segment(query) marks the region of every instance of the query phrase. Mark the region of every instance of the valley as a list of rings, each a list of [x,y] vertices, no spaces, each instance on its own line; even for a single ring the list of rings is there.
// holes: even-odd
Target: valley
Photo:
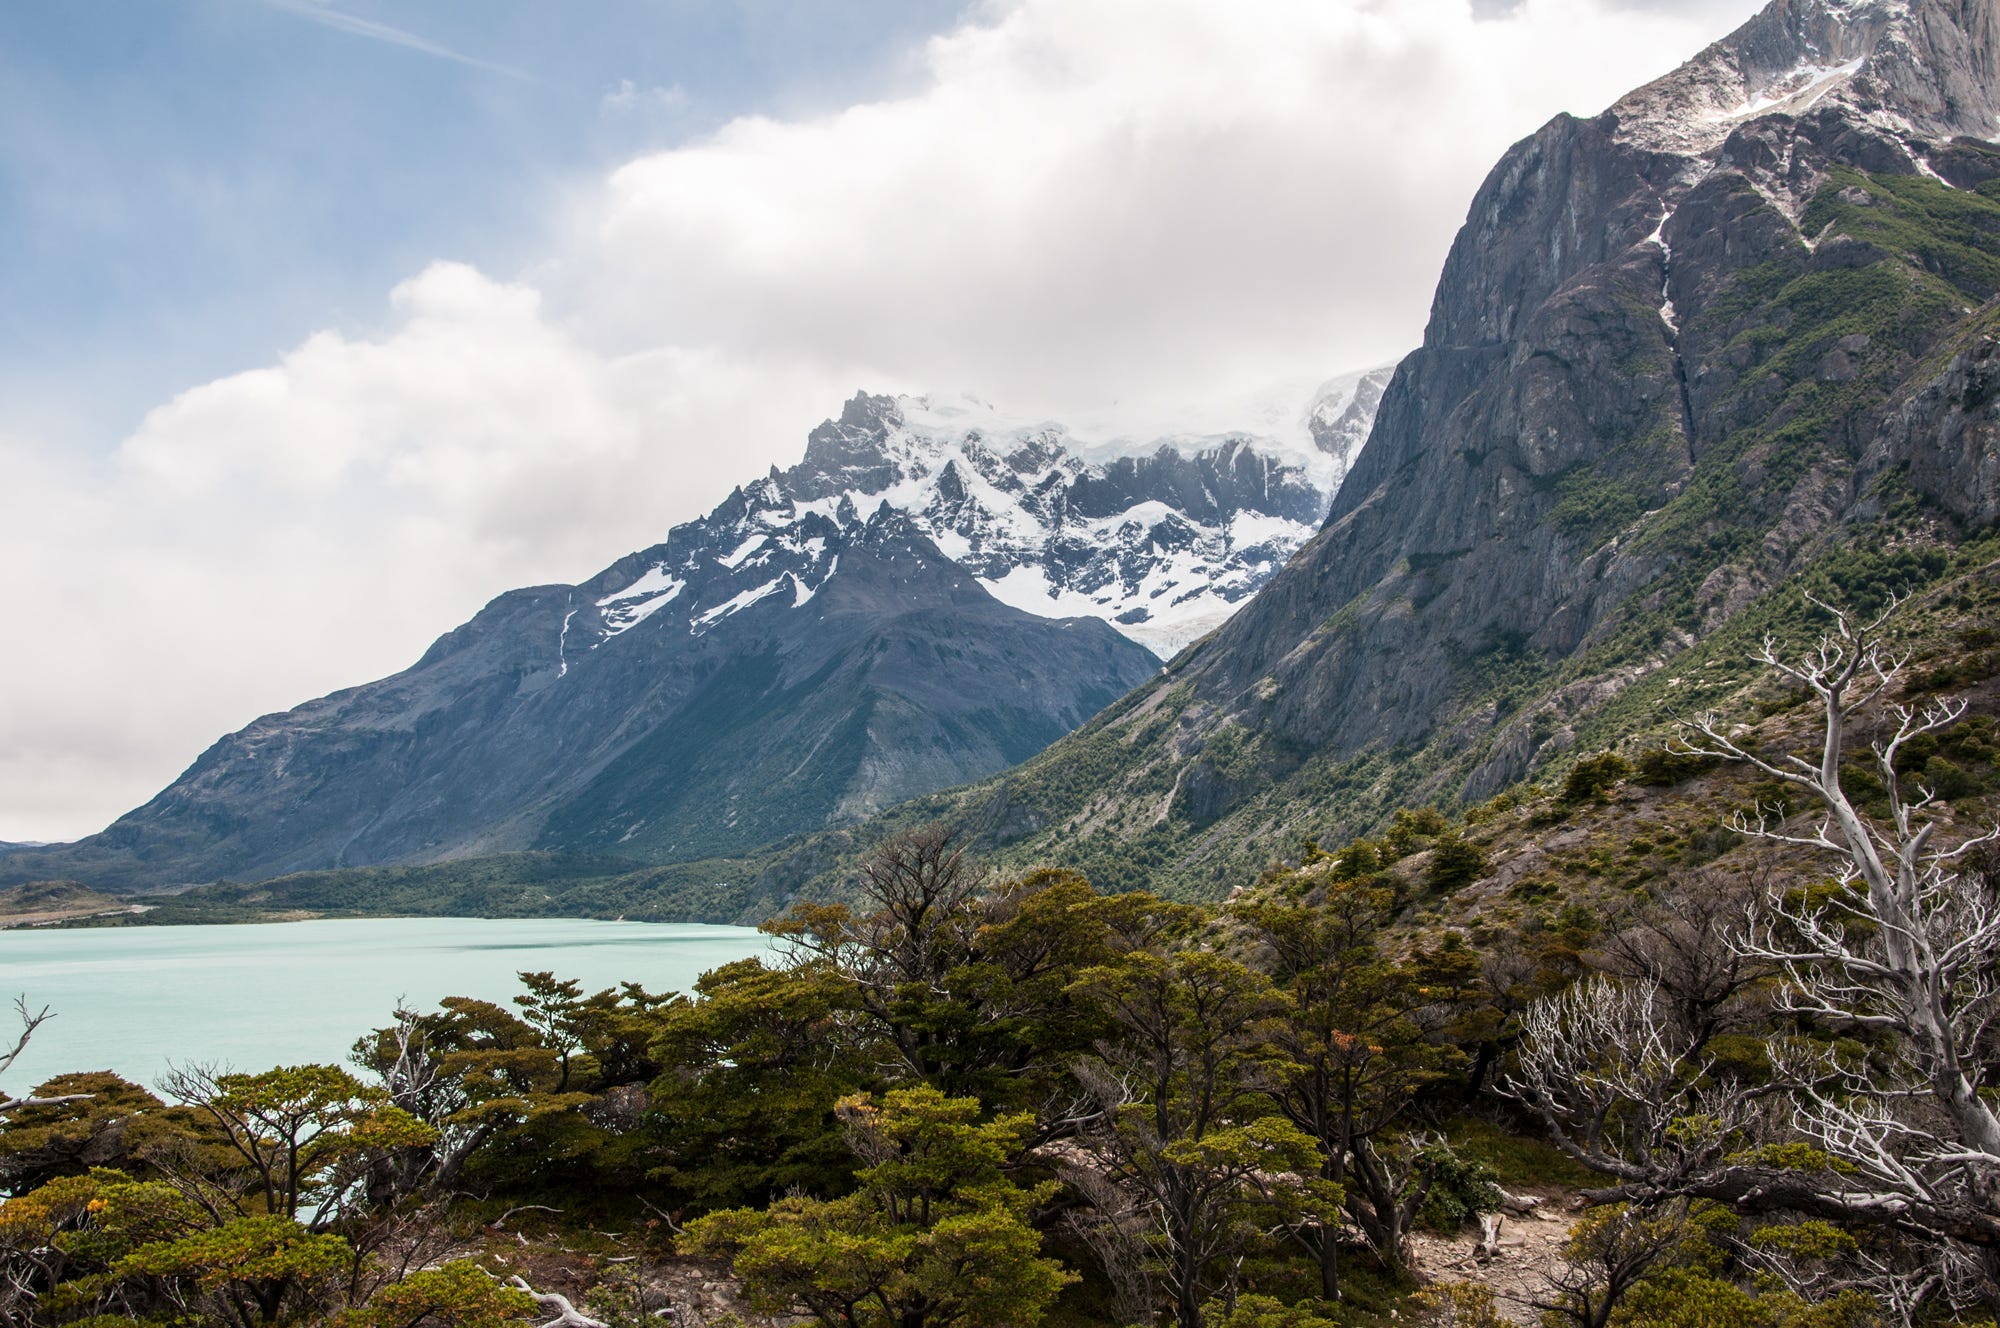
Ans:
[[[39,1328],[133,1322],[392,1328],[797,1328],[1906,1328],[1990,1324],[2000,1304],[2000,0],[1773,0],[1734,32],[1594,116],[1556,115],[1492,166],[1445,260],[1421,345],[1392,369],[1327,380],[1276,431],[1103,438],[963,399],[857,394],[809,435],[804,453],[584,582],[509,591],[399,674],[264,717],[219,741],[156,798],[77,844],[0,846],[1,957],[99,1022],[117,1055],[79,1056],[24,997],[0,1123],[0,1312]],[[206,993],[196,1022],[146,993],[175,984]],[[277,1069],[212,1064],[238,1047]]]

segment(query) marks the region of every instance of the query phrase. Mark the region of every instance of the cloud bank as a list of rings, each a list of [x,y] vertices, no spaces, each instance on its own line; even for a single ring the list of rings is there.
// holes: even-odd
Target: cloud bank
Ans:
[[[1394,357],[1419,339],[1444,253],[1481,178],[1506,145],[1561,110],[1590,114],[1749,16],[1754,0],[1635,3],[1612,0],[1255,0],[1025,0],[989,7],[924,47],[916,92],[809,120],[739,119],[700,141],[631,162],[569,202],[565,239],[532,270],[501,276],[440,260],[391,291],[370,333],[321,332],[263,366],[185,390],[104,455],[82,458],[1,434],[0,611],[14,628],[0,683],[19,703],[0,713],[0,840],[88,834],[159,789],[212,740],[261,713],[401,668],[490,596],[515,585],[581,578],[712,504],[734,483],[798,457],[805,432],[853,390],[972,391],[1005,407],[1141,435],[1216,416],[1217,404]]]

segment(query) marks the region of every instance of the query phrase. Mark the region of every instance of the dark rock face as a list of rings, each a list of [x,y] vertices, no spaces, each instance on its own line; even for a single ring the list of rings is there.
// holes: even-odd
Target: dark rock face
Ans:
[[[1989,330],[1978,333],[1966,347],[1953,354],[1943,372],[1917,386],[1898,405],[1885,424],[1872,461],[1905,469],[1914,487],[1942,507],[1973,526],[1990,526],[2000,521],[2000,340]]]
[[[1800,276],[1873,266],[1886,256],[1862,243],[1810,245],[1788,208],[1844,166],[1916,176],[1921,149],[1881,127],[1898,119],[1961,132],[1993,126],[1995,4],[1917,3],[1899,20],[1894,6],[1784,0],[1720,49],[1750,71],[1788,70],[1816,50],[1845,61],[1875,51],[1842,91],[1804,118],[1753,119],[1732,129],[1707,159],[1656,151],[1630,121],[1632,102],[1592,122],[1562,117],[1507,154],[1479,193],[1444,271],[1425,345],[1398,368],[1371,438],[1336,501],[1322,536],[1204,650],[1191,671],[1200,690],[1301,743],[1349,748],[1417,743],[1431,734],[1441,707],[1496,650],[1567,659],[1605,628],[1635,593],[1665,576],[1681,552],[1617,529],[1678,497],[1704,454],[1768,420],[1788,384],[1744,331],[1773,324],[1771,312],[1739,308],[1745,272]],[[1969,520],[1994,520],[1994,372],[1990,339],[1966,351],[1904,407],[1885,449],[1922,490]],[[1836,340],[1813,361],[1826,381],[1854,382],[1872,361],[1871,383],[1884,388],[1913,366],[1921,345],[1893,349],[1859,334]],[[1829,463],[1852,462],[1881,423],[1884,391],[1829,419]],[[1927,344],[1949,326],[1942,318],[1918,339]],[[1352,618],[1333,631],[1323,626],[1346,607]],[[1591,520],[1593,495],[1613,525]],[[1274,699],[1245,702],[1261,682]]]
[[[509,593],[436,643],[410,671],[263,719],[217,743],[173,786],[90,841],[0,859],[6,877],[44,876],[58,859],[95,883],[126,888],[450,857],[532,847],[655,859],[744,849],[1005,767],[1030,755],[1157,670],[1151,655],[1098,621],[1040,619],[998,603],[904,518],[886,507],[864,523],[811,517],[772,536],[760,532],[757,488],[739,493],[708,521],[677,529],[667,543],[578,587],[541,587]],[[637,596],[618,597],[644,568],[655,569]],[[655,600],[685,601],[677,614]]]
[[[145,887],[327,868],[417,862],[529,848],[661,862],[754,849],[789,835],[858,818],[902,799],[985,776],[1030,757],[1158,670],[1146,647],[1228,614],[1310,537],[1330,499],[1325,468],[1311,474],[1239,438],[1092,465],[1073,456],[1059,427],[910,418],[923,404],[860,394],[811,434],[803,463],[736,490],[712,512],[578,586],[537,587],[503,595],[402,674],[263,718],[212,746],[174,786],[89,841],[0,855],[0,881],[73,873],[104,886]]]
[[[1587,472],[1624,487],[1638,512],[1658,507],[1687,479],[1693,457],[1668,328],[1657,312],[1665,273],[1658,247],[1644,242],[1665,211],[1644,172],[1655,163],[1617,148],[1602,125],[1564,117],[1510,153],[1482,190],[1448,263],[1425,346],[1400,366],[1372,435],[1316,543],[1210,645],[1197,665],[1204,692],[1236,698],[1272,677],[1272,699],[1257,702],[1257,721],[1311,746],[1404,745],[1426,736],[1466,662],[1499,649],[1567,655],[1599,621],[1603,605],[1647,576],[1647,568],[1602,545],[1602,531],[1569,532],[1550,520],[1566,478]],[[1317,630],[1350,604],[1352,620],[1336,632]]]
[[[1397,802],[1485,798],[1585,740],[1607,707],[1648,696],[1666,713],[1682,703],[1669,664],[1886,509],[1883,485],[1901,486],[1963,526],[2000,520],[2000,414],[1994,319],[1975,314],[2000,283],[2000,194],[1964,189],[1998,178],[1999,6],[1992,0],[1781,0],[1736,34],[1593,120],[1559,117],[1505,155],[1476,197],[1442,275],[1424,345],[1400,365],[1321,533],[1243,610],[1156,683],[1010,780],[1001,797],[1015,823],[1049,826],[1017,839],[987,824],[988,850],[1023,861],[1054,856],[1114,879],[1135,843],[1163,867],[1150,883],[1189,890],[1252,873],[1306,835],[1356,833]],[[1226,739],[1257,775],[1226,776],[1211,749]],[[1096,774],[1089,797],[1061,794],[1084,768]]]

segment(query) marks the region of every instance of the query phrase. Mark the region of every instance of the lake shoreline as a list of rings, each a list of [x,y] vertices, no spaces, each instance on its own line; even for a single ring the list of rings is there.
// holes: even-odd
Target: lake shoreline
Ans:
[[[517,973],[548,971],[594,992],[632,982],[658,993],[689,990],[702,973],[727,963],[773,954],[773,939],[746,927],[568,918],[389,917],[299,919],[289,926],[253,927],[236,924],[99,927],[44,926],[0,931],[0,997],[23,996],[30,1008],[55,1011],[0,1089],[23,1090],[57,1074],[107,1069],[144,1084],[175,1064],[211,1062],[254,1071],[280,1064],[344,1061],[356,1038],[388,1023],[399,1004],[429,1010],[447,996],[465,996],[506,1006],[519,991]]]
[[[257,909],[217,910],[213,915],[184,913],[157,905],[135,903],[116,909],[42,920],[0,917],[0,932],[22,930],[90,930],[208,926],[255,926],[292,924],[304,922],[415,919],[506,921],[560,920],[609,922],[667,926],[684,925],[748,926],[736,923],[719,924],[703,918],[678,917],[634,918],[624,915],[572,912],[523,913],[429,912],[391,910]]]

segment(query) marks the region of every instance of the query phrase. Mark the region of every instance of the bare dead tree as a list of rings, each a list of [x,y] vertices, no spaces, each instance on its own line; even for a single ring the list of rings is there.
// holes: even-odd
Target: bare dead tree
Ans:
[[[1986,873],[1961,870],[1968,858],[2000,838],[1997,828],[1944,845],[1936,795],[1926,787],[1906,788],[1899,758],[1914,740],[1952,727],[1968,712],[1964,700],[1936,700],[1921,706],[1886,703],[1888,736],[1871,744],[1873,764],[1886,793],[1887,818],[1863,815],[1841,785],[1848,738],[1862,708],[1893,693],[1908,661],[1885,647],[1882,631],[1897,606],[1865,625],[1824,604],[1835,626],[1803,660],[1787,661],[1768,640],[1758,658],[1811,693],[1823,722],[1814,758],[1749,750],[1712,715],[1696,720],[1685,743],[1689,750],[1747,764],[1803,792],[1818,809],[1817,823],[1801,830],[1763,815],[1736,817],[1735,828],[1750,836],[1827,855],[1836,868],[1836,890],[1768,893],[1734,946],[1745,957],[1777,966],[1784,978],[1780,1010],[1829,1027],[1870,1032],[1876,1051],[1864,1058],[1836,1054],[1820,1043],[1789,1046],[1776,1059],[1780,1077],[1792,1091],[1795,1127],[1850,1169],[1857,1200],[1906,1224],[1985,1249],[1989,1272],[2000,1274],[2000,1113],[1982,1090],[1992,1083],[1995,1018],[2000,1014],[2000,899]]]
[[[351,1248],[347,1276],[347,1300],[352,1305],[364,1304],[384,1287],[401,1281],[420,1269],[434,1267],[465,1252],[465,1244],[451,1227],[449,1198],[420,1203],[407,1203],[370,1217],[343,1232]]]
[[[1153,1272],[1155,1256],[1149,1239],[1153,1224],[1144,1193],[1105,1174],[1085,1156],[1066,1162],[1061,1168],[1062,1177],[1085,1201],[1084,1209],[1068,1216],[1067,1225],[1096,1257],[1112,1289],[1112,1308],[1117,1322],[1127,1325],[1153,1322],[1161,1297]]]
[[[1738,1091],[1717,1081],[1698,1034],[1680,1021],[1651,979],[1621,981],[1599,974],[1534,1003],[1524,1014],[1517,1063],[1502,1090],[1526,1104],[1545,1123],[1558,1147],[1576,1161],[1621,1183],[1589,1196],[1603,1203],[1714,1189],[1729,1170],[1744,1133],[1758,1125],[1763,1109],[1757,1092]]]
[[[49,1007],[31,1011],[24,996],[18,996],[13,1004],[22,1026],[13,1044],[0,1056],[0,1077],[4,1077],[23,1053],[38,1030],[53,1014]],[[45,1097],[15,1096],[0,1090],[0,1115],[29,1108],[64,1104],[88,1099],[92,1094],[75,1094]]]
[[[1963,1304],[1977,1299],[1977,1289],[1984,1272],[1973,1252],[1966,1245],[1934,1245],[1893,1232],[1872,1232],[1869,1242],[1828,1240],[1826,1232],[1806,1232],[1801,1228],[1778,1227],[1755,1231],[1746,1237],[1712,1232],[1709,1238],[1720,1241],[1743,1266],[1775,1279],[1809,1303],[1822,1302],[1852,1291],[1872,1297],[1889,1323],[1907,1325],[1918,1323],[1924,1307],[1937,1304]],[[1806,1234],[1807,1240],[1770,1239],[1791,1232]]]
[[[2000,892],[1982,860],[2000,829],[1955,838],[1931,789],[1906,787],[1901,759],[1914,741],[1950,728],[1967,713],[1964,701],[1940,700],[1917,706],[1894,702],[1908,659],[1889,650],[1884,632],[1897,606],[1865,623],[1822,603],[1834,626],[1802,659],[1788,659],[1768,640],[1756,658],[1811,696],[1819,723],[1809,755],[1765,751],[1712,714],[1695,719],[1680,736],[1679,750],[1744,764],[1803,793],[1814,814],[1803,824],[1774,807],[1730,820],[1738,833],[1830,865],[1831,886],[1802,888],[1811,871],[1766,881],[1723,941],[1734,962],[1776,974],[1773,1007],[1801,1032],[1767,1042],[1770,1082],[1751,1089],[1724,1083],[1704,1054],[1703,1005],[1665,987],[1684,980],[1656,962],[1624,965],[1625,980],[1595,977],[1530,1009],[1510,1089],[1548,1122],[1563,1151],[1620,1182],[1597,1197],[1655,1204],[1686,1196],[1726,1200],[1745,1212],[1783,1212],[1872,1227],[1923,1250],[1918,1276],[1890,1259],[1872,1280],[1883,1304],[1906,1318],[1927,1300],[2000,1302],[2000,1116],[1991,1100],[2000,998]],[[1869,745],[1887,814],[1867,815],[1841,785],[1852,731],[1879,712],[1882,736]],[[1808,1144],[1784,1164],[1762,1145]],[[1701,988],[1730,971],[1706,962]]]
[[[1649,982],[1685,1034],[1690,1052],[1701,1052],[1715,1037],[1755,1027],[1768,1013],[1766,995],[1777,966],[1731,943],[1751,905],[1771,890],[1775,880],[1773,862],[1765,854],[1741,872],[1706,871],[1674,876],[1656,898],[1615,919],[1591,960],[1594,967],[1621,979]]]
[[[425,1146],[397,1150],[379,1164],[385,1174],[380,1178],[398,1198],[419,1193],[429,1199],[450,1194],[468,1160],[506,1121],[500,1114],[474,1112],[475,1101],[462,1070],[455,1071],[435,1036],[441,1017],[412,1010],[399,1001],[391,1025],[357,1042],[353,1062],[378,1076],[392,1103],[433,1128],[437,1137]]]

